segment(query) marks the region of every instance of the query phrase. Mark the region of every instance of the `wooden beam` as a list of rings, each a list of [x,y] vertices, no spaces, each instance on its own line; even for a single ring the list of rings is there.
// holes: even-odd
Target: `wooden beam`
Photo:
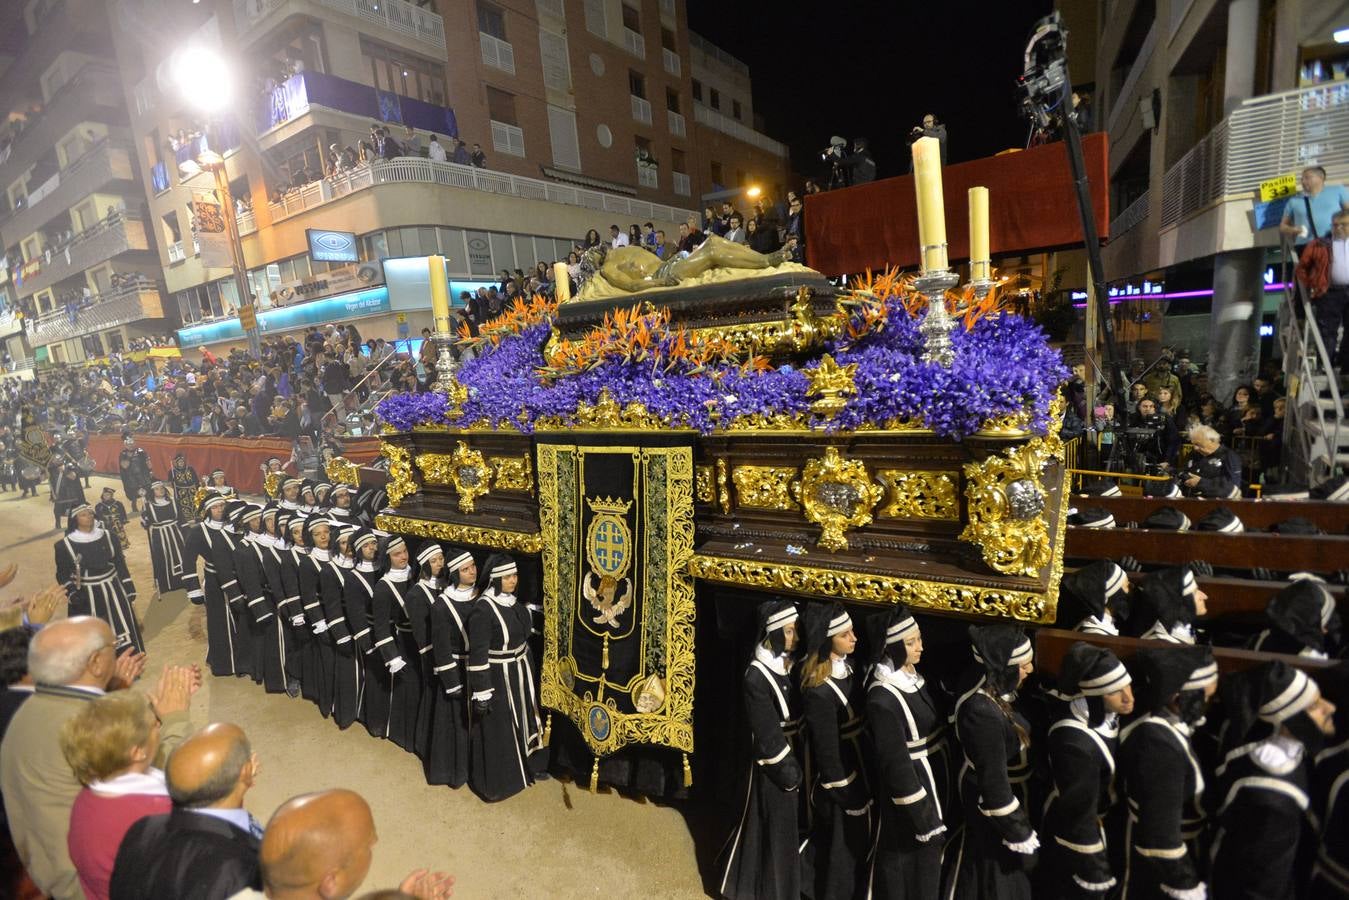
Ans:
[[[1250,570],[1259,567],[1289,572],[1295,571],[1332,572],[1349,567],[1349,538],[1334,536],[1288,536],[1260,533],[1226,534],[1210,532],[1181,532],[1069,527],[1065,555],[1078,559],[1117,559],[1128,554],[1141,562],[1177,565],[1201,559],[1216,567]]]

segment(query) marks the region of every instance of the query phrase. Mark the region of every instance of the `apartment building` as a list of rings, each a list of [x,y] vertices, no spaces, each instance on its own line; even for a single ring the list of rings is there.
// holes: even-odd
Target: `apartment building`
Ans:
[[[748,74],[741,64],[728,115],[697,101],[693,72],[710,55],[737,62],[689,34],[681,5],[673,0],[380,0],[208,0],[191,6],[150,0],[117,0],[116,38],[151,225],[158,238],[163,275],[185,346],[243,344],[235,312],[241,302],[228,268],[204,267],[192,234],[191,193],[210,190],[215,180],[197,162],[204,148],[222,153],[237,215],[249,291],[257,304],[264,333],[304,327],[313,316],[368,319],[365,327],[382,336],[414,335],[430,320],[424,295],[402,281],[413,269],[401,261],[443,253],[457,291],[492,281],[502,271],[560,259],[590,230],[652,222],[674,239],[678,225],[701,208],[701,195],[736,178],[785,180],[786,149],[751,127]],[[186,46],[213,46],[230,60],[238,87],[230,114],[209,122],[184,101],[173,82],[174,52]],[[373,157],[372,124],[411,150],[408,156],[351,165],[330,176],[331,152]],[[314,252],[309,239],[322,232],[348,241],[353,252],[339,257]],[[454,163],[455,137],[487,158],[481,168]],[[427,158],[433,134],[451,157],[445,163]],[[298,300],[326,302],[299,311]]]
[[[1260,353],[1260,324],[1277,306],[1278,285],[1269,283],[1270,267],[1279,262],[1278,208],[1261,201],[1260,184],[1317,163],[1328,170],[1331,182],[1349,181],[1349,82],[1344,79],[1349,45],[1335,43],[1333,33],[1348,26],[1344,4],[1322,0],[1110,0],[1104,4],[1082,1],[1062,6],[1087,7],[1096,14],[1096,127],[1109,133],[1112,220],[1103,257],[1111,281],[1148,279],[1152,284],[1190,288],[1203,295],[1212,286],[1212,310],[1205,335],[1195,337],[1195,351],[1210,360],[1210,387],[1222,400],[1254,375]]]
[[[29,373],[33,364],[76,362],[129,348],[136,338],[165,333],[176,322],[165,316],[160,266],[146,212],[129,125],[128,112],[111,41],[107,6],[100,0],[15,0],[0,11],[0,30],[6,34],[0,86],[0,109],[6,113],[0,144],[0,241],[7,258],[0,272],[8,308],[0,320],[0,336],[10,372]]]

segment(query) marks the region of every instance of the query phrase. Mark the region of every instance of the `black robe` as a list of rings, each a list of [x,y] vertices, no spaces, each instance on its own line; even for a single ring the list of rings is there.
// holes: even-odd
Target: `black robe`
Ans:
[[[283,559],[289,557],[288,550],[279,538],[264,536],[258,541],[264,578],[270,605],[276,614],[270,624],[276,635],[267,637],[265,645],[270,655],[264,661],[263,673],[264,685],[268,692],[285,692],[289,686],[289,656],[291,652],[292,629],[289,620],[292,608],[298,613],[298,605],[287,591]]]
[[[1227,900],[1294,900],[1300,896],[1314,835],[1310,811],[1309,761],[1304,757],[1296,762],[1279,754],[1277,762],[1263,758],[1260,745],[1253,743],[1234,749],[1216,771],[1216,797],[1220,799],[1212,850],[1211,896]],[[1299,752],[1303,746],[1291,741]]]
[[[1312,869],[1309,897],[1347,899],[1349,895],[1349,740],[1317,753],[1313,777],[1315,810],[1321,825],[1320,839]]]
[[[872,802],[866,776],[861,739],[863,723],[852,697],[855,677],[850,673],[842,677],[828,676],[822,684],[803,689],[803,707],[815,779],[810,791],[812,822],[806,864],[812,874],[815,900],[845,900],[865,892],[868,860],[872,841]]]
[[[157,501],[148,498],[141,512],[141,523],[148,533],[152,566],[156,586],[161,596],[169,592],[184,589],[184,570],[185,546],[176,511],[172,500]]]
[[[119,465],[124,493],[132,501],[133,509],[141,498],[143,490],[148,494],[150,486],[154,480],[151,470],[148,454],[143,448],[136,447],[131,449],[124,448],[119,455]]]
[[[984,689],[982,678],[975,687],[964,694],[956,704],[955,731],[965,758],[958,781],[965,825],[961,836],[948,853],[955,853],[947,895],[955,900],[1031,900],[1032,895],[1028,869],[1036,857],[1014,851],[1003,843],[1023,843],[1035,835],[1030,823],[1025,781],[1029,776],[1028,748],[1021,743],[1016,726],[1028,731],[1026,721],[1014,710],[1010,717]]]
[[[344,602],[347,590],[346,581],[354,567],[345,559],[333,558],[321,571],[320,590],[323,612],[329,628],[318,637],[333,649],[333,719],[340,729],[346,729],[359,718],[362,691],[364,683],[364,665],[353,639],[353,625],[348,623]]]
[[[449,588],[441,592],[430,612],[433,665],[432,679],[427,688],[431,701],[431,727],[424,768],[428,783],[458,787],[467,782],[469,765],[468,704],[464,687],[467,676],[468,654],[468,622],[476,600],[472,589]]]
[[[941,855],[946,835],[940,831],[950,810],[950,776],[945,714],[939,709],[926,685],[906,677],[902,672],[887,678],[874,677],[867,694],[867,716],[877,779],[874,796],[880,814],[868,895],[879,900],[890,898],[909,900],[937,900],[941,885]]]
[[[187,530],[184,546],[184,584],[191,602],[205,606],[207,633],[207,663],[212,674],[219,676],[235,674],[235,623],[229,600],[238,590],[232,555],[232,542],[223,529],[203,521]],[[204,583],[198,575],[197,563],[199,559],[203,562]],[[223,570],[219,567],[226,560],[229,566]]]
[[[178,509],[180,523],[186,524],[197,521],[194,512],[197,508],[196,499],[196,492],[201,486],[201,479],[193,467],[188,465],[181,468],[172,465],[167,479],[174,493]]]
[[[53,461],[54,476],[52,480],[52,498],[54,505],[54,513],[58,520],[62,517],[68,515],[72,509],[86,502],[80,472],[73,465],[60,466]]]
[[[1167,716],[1143,715],[1122,729],[1118,763],[1123,776],[1129,816],[1125,832],[1126,862],[1123,881],[1123,895],[1129,898],[1163,897],[1162,884],[1177,891],[1193,889],[1202,882],[1203,863],[1198,851],[1198,841],[1204,830],[1203,794],[1204,779],[1185,727]]]
[[[752,759],[748,772],[744,811],[723,852],[722,876],[719,887],[721,896],[735,900],[797,900],[801,895],[801,845],[800,800],[803,788],[800,702],[792,677],[775,670],[772,655],[765,650],[747,667],[742,684],[742,697],[750,730]]]
[[[264,555],[270,551],[261,543],[262,534],[248,534],[237,542],[235,551],[236,571],[244,601],[243,611],[236,621],[249,634],[248,646],[251,652],[250,671],[255,682],[263,685],[268,693],[284,692],[286,687],[283,663],[283,652],[278,645],[277,609],[265,568]]]
[[[374,650],[372,634],[372,601],[375,586],[379,579],[379,572],[369,563],[358,561],[354,569],[345,572],[345,589],[343,603],[347,626],[351,630],[356,656],[362,668],[362,688],[359,719],[372,736],[382,736],[387,727],[389,691],[386,678],[381,680],[381,673],[387,676],[381,657]]]
[[[300,599],[306,623],[312,635],[304,651],[302,683],[306,691],[305,696],[313,699],[323,717],[327,718],[333,711],[333,676],[335,663],[333,645],[323,632],[327,625],[323,610],[322,584],[323,572],[328,567],[329,559],[328,551],[315,548],[298,561]],[[321,631],[313,631],[317,625]]]
[[[313,684],[304,684],[304,677],[312,653],[310,646],[313,636],[305,618],[300,594],[299,571],[301,566],[305,564],[308,552],[306,548],[290,546],[281,550],[279,555],[281,567],[280,575],[286,599],[278,606],[285,609],[287,643],[286,672],[288,680],[300,686],[301,697],[313,701]]]
[[[128,517],[125,505],[120,500],[113,499],[101,501],[95,505],[95,514],[98,519],[118,540],[124,550],[129,549],[129,538],[127,532]]]
[[[406,595],[416,583],[409,568],[398,572],[387,572],[376,585],[372,602],[372,623],[371,638],[386,668],[386,679],[377,687],[382,690],[386,685],[390,693],[388,717],[384,736],[406,750],[413,751],[417,714],[423,690],[418,649],[408,613]],[[389,667],[400,664],[402,668],[393,673]]]
[[[491,588],[476,601],[468,622],[469,648],[468,677],[472,700],[486,700],[490,705],[489,711],[470,720],[469,786],[479,797],[490,802],[508,798],[534,782],[531,757],[543,750],[542,733],[529,649],[533,620],[528,608],[512,596],[497,597]]]
[[[433,709],[432,689],[434,678],[432,671],[434,666],[432,653],[434,649],[431,634],[431,609],[439,592],[439,584],[433,585],[419,580],[408,592],[404,598],[416,648],[416,657],[409,660],[409,664],[416,668],[422,685],[412,738],[413,750],[425,763],[430,738]]]
[[[238,572],[238,552],[244,543],[243,536],[228,525],[220,533],[228,540],[228,545],[221,543],[215,545],[213,551],[216,558],[217,569],[222,572],[229,572],[234,587],[226,591],[229,611],[234,628],[233,649],[234,675],[256,679],[254,674],[255,658],[254,633],[250,625],[250,616],[244,591]]]
[[[105,620],[113,631],[118,652],[129,646],[140,652],[144,652],[144,645],[133,607],[136,592],[120,545],[109,532],[96,525],[92,533],[73,531],[55,543],[55,565],[57,581],[67,589],[69,616],[90,615]]]
[[[1091,727],[1084,718],[1069,710],[1049,728],[1047,738],[1053,789],[1046,807],[1041,837],[1044,860],[1040,868],[1045,888],[1062,897],[1102,897],[1109,884],[1118,882],[1107,849],[1106,832],[1102,823],[1114,802],[1115,757],[1119,738],[1112,727]],[[1099,889],[1091,892],[1082,885],[1095,885]]]

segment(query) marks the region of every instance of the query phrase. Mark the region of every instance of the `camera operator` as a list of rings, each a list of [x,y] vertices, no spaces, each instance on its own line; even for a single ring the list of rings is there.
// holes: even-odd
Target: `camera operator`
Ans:
[[[1203,425],[1195,425],[1189,429],[1188,435],[1193,451],[1187,460],[1181,478],[1181,483],[1186,495],[1209,498],[1236,499],[1241,496],[1242,462],[1235,450],[1221,446],[1221,436],[1213,428]]]
[[[1179,447],[1179,435],[1174,421],[1170,415],[1158,409],[1155,399],[1146,395],[1138,404],[1137,410],[1129,423],[1132,429],[1150,429],[1154,434],[1150,437],[1139,437],[1134,441],[1135,451],[1142,456],[1148,466],[1169,469],[1176,463]]]
[[[938,122],[934,114],[929,113],[923,116],[922,125],[915,125],[911,130],[906,139],[908,144],[912,145],[916,141],[924,137],[933,137],[938,139],[940,146],[940,160],[943,166],[947,163],[947,133],[945,125]]]
[[[859,137],[854,139],[852,153],[845,156],[839,161],[839,165],[844,168],[848,182],[853,185],[868,183],[875,180],[877,172],[876,164],[871,154],[867,138]]]
[[[843,160],[847,155],[847,142],[845,138],[836,135],[830,138],[830,146],[821,152],[821,160],[830,166],[826,182],[826,189],[831,190],[850,185],[848,169],[843,165]]]

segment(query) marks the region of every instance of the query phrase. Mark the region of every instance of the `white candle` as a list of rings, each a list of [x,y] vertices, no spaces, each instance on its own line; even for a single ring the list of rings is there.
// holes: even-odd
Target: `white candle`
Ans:
[[[912,143],[912,153],[917,201],[920,246],[923,272],[948,269],[939,140],[932,137],[924,137]]]
[[[989,190],[985,187],[973,187],[968,190],[970,242],[970,280],[989,279],[991,269],[989,227]]]

